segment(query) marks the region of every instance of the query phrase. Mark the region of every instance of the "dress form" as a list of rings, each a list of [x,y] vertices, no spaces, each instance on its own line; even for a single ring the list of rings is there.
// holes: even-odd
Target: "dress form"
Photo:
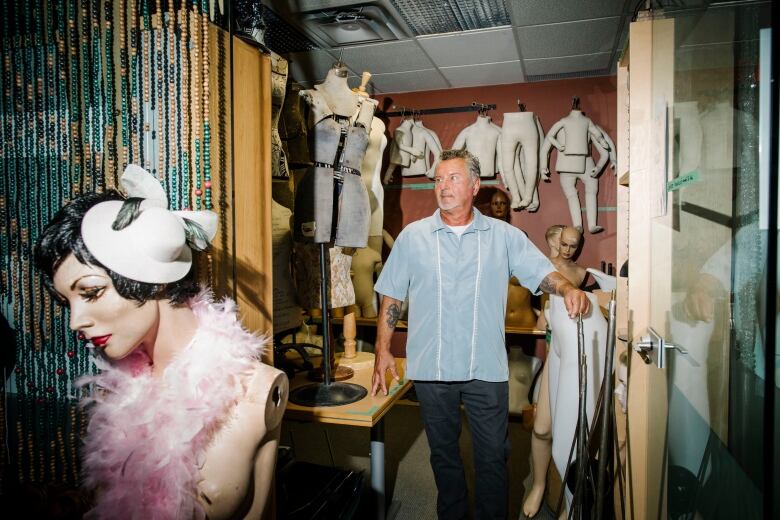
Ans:
[[[273,264],[273,330],[275,334],[285,330],[299,327],[303,319],[303,311],[296,301],[296,294],[291,271],[292,249],[292,237],[290,229],[290,222],[292,218],[292,211],[272,199],[272,242]]]
[[[456,138],[452,149],[464,149],[476,156],[480,163],[481,177],[493,177],[500,170],[498,158],[502,156],[500,139],[501,133],[500,128],[493,124],[488,116],[480,114],[475,122],[462,130]]]
[[[539,148],[544,136],[538,117],[532,112],[525,112],[524,105],[519,104],[521,111],[505,113],[503,123],[501,137],[501,150],[502,178],[512,194],[512,209],[531,208],[537,186],[539,173]],[[532,210],[538,209],[538,194],[537,203]]]

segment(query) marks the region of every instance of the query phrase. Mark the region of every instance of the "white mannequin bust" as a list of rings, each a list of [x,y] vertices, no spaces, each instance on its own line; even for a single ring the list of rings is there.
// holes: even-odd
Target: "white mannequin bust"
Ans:
[[[465,149],[477,157],[480,164],[480,177],[493,177],[500,170],[497,157],[501,158],[500,128],[493,124],[488,116],[479,114],[475,122],[462,130],[456,138],[453,144],[453,149]]]

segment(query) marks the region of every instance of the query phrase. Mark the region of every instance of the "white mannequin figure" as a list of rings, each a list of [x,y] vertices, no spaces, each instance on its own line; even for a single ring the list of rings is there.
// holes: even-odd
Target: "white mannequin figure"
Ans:
[[[476,122],[463,129],[456,138],[453,144],[452,149],[465,149],[476,156],[480,163],[481,177],[493,177],[500,169],[497,159],[501,157],[500,128],[495,125],[488,116],[480,114],[477,118]]]
[[[404,118],[395,130],[389,156],[389,164],[383,179],[384,183],[387,184],[392,181],[394,172],[397,166],[407,167],[411,164],[412,157],[419,158],[423,155],[422,150],[412,147],[412,131],[413,121],[409,118]]]
[[[603,227],[597,225],[597,210],[598,176],[609,158],[608,151],[609,145],[596,125],[577,108],[573,108],[569,114],[554,125],[547,134],[540,153],[541,163],[540,171],[547,181],[549,177],[549,154],[553,146],[558,150],[556,168],[560,175],[561,187],[567,199],[573,226],[583,230],[580,204],[575,184],[579,178],[586,186],[586,208],[590,233],[602,232]],[[599,164],[594,164],[590,154],[590,144],[591,142],[599,153]],[[575,98],[574,107],[578,106],[579,100]],[[557,135],[562,131],[562,135]]]
[[[379,252],[381,252],[381,238],[384,220],[384,188],[381,181],[381,175],[382,157],[388,142],[385,136],[385,125],[379,118],[373,117],[369,138],[369,145],[366,152],[361,169],[361,176],[368,192],[371,215],[369,227],[369,247],[376,247],[375,243],[379,243]],[[371,239],[379,236],[379,241]]]
[[[429,167],[431,162],[429,157],[436,147],[436,143],[429,133],[428,129],[417,124],[413,118],[410,118],[411,123],[410,130],[412,137],[412,147],[422,153],[418,156],[411,156],[409,165],[402,168],[401,173],[403,177],[408,177],[424,175],[428,173]]]
[[[550,295],[550,322],[552,334],[551,346],[548,359],[550,366],[548,377],[549,400],[552,420],[552,457],[560,476],[564,475],[578,419],[579,386],[578,381],[577,321],[569,318],[562,300],[559,296]],[[587,378],[586,407],[589,429],[593,421],[595,406],[603,376],[607,331],[607,322],[600,310],[597,299],[592,294],[586,293],[591,302],[590,313],[583,315],[584,351],[587,362]],[[571,499],[571,493],[566,489],[567,504]]]
[[[501,152],[502,178],[512,194],[512,209],[531,208],[539,176],[539,148],[544,136],[540,122],[533,112],[524,112],[524,105],[520,105],[521,111],[505,113],[501,136]],[[538,209],[538,194],[537,203],[533,210]]]

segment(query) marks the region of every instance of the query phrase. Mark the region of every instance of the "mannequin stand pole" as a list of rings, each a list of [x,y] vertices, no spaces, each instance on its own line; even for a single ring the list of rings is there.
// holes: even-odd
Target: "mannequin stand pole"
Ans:
[[[333,377],[332,370],[333,355],[330,343],[330,327],[328,307],[329,300],[328,293],[328,278],[326,256],[326,243],[320,243],[320,289],[323,331],[323,352],[321,372],[322,382],[302,386],[292,391],[289,398],[293,403],[303,406],[339,406],[359,401],[367,395],[367,389],[356,384],[337,382],[332,382]],[[352,372],[346,377],[342,377],[345,379],[352,376]],[[345,367],[339,367],[351,371]]]

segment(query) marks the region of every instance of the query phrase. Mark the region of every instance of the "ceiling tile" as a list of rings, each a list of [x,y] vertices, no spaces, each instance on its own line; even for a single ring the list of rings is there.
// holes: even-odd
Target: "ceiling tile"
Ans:
[[[523,82],[524,79],[521,62],[518,60],[504,62],[441,68],[441,72],[453,87],[463,87],[517,83]]]
[[[448,88],[449,85],[443,76],[435,69],[422,70],[396,73],[380,74],[374,74],[371,79],[371,83],[375,86],[377,90],[387,93],[394,93],[418,91],[431,90]]]
[[[290,74],[296,81],[303,82],[310,82],[324,79],[328,71],[336,60],[330,53],[320,50],[315,51],[290,53],[284,57],[290,62]]]
[[[487,62],[500,62],[518,60],[519,58],[512,28],[503,28],[453,33],[443,35],[420,37],[416,40],[437,66],[444,67],[481,64]]]
[[[615,16],[621,15],[627,0],[508,0],[512,21],[515,26],[525,26]]]
[[[526,59],[571,56],[604,52],[610,52],[614,46],[620,21],[619,17],[606,18],[522,27],[517,29],[521,55]]]
[[[524,60],[525,70],[527,77],[534,76],[552,74],[561,74],[577,72],[597,71],[607,69],[610,60],[611,52],[593,54],[553,58],[539,59],[528,59]]]
[[[366,70],[374,74],[391,73],[415,70],[420,70],[433,68],[433,63],[413,40],[400,41],[344,48],[342,60],[350,69],[358,74]]]

